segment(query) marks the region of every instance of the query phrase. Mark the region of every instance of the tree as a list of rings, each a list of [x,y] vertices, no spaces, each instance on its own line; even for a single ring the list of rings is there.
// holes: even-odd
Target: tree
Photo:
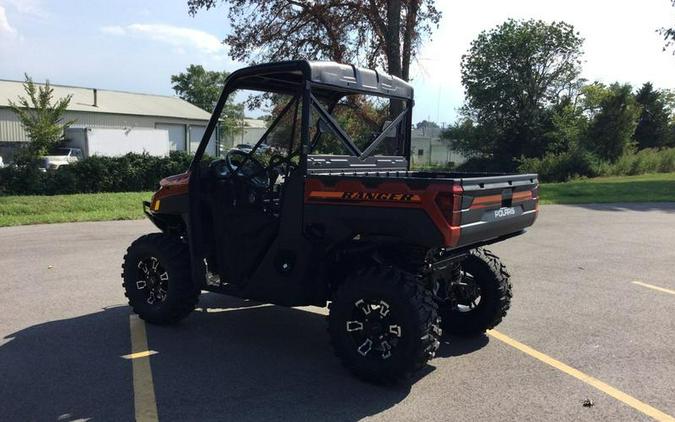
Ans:
[[[36,86],[31,77],[25,74],[25,80],[23,87],[27,97],[18,97],[18,102],[9,101],[11,110],[16,114],[30,140],[30,144],[18,154],[17,162],[26,163],[45,155],[63,138],[65,128],[73,124],[74,120],[64,122],[63,117],[72,97],[70,94],[53,102],[53,89],[47,80],[44,86]]]
[[[671,46],[675,45],[675,26],[669,28],[662,28],[658,31],[663,37],[665,44],[662,50],[666,51]],[[671,0],[673,7],[675,7],[675,0]],[[675,54],[675,49],[672,53]]]
[[[200,65],[191,64],[187,68],[186,72],[182,72],[177,75],[172,75],[171,78],[172,87],[178,96],[188,102],[209,112],[213,111],[223,88],[226,79],[229,74],[229,72],[207,71]]]
[[[550,127],[544,135],[546,142],[546,153],[559,154],[578,149],[580,147],[588,126],[588,118],[584,113],[584,109],[578,105],[577,99],[572,99],[566,96],[559,103],[552,106],[550,112]]]
[[[200,0],[188,0],[189,14],[194,15],[201,9],[211,9],[221,2],[228,7],[227,17],[232,29],[224,41],[230,48],[230,55],[234,60],[248,62],[275,61],[301,58],[331,60],[344,63],[351,63],[374,67],[383,66],[391,74],[409,81],[411,60],[415,57],[425,37],[430,35],[433,27],[438,25],[441,15],[434,5],[436,0]]]
[[[190,64],[185,71],[171,77],[172,88],[179,97],[210,113],[214,110],[229,73],[225,71],[207,71],[200,65]],[[238,134],[241,130],[244,117],[244,104],[234,104],[234,94],[230,94],[221,114],[219,130],[221,131],[220,139],[228,139]]]
[[[416,124],[416,128],[419,129],[435,128],[439,128],[439,126],[436,122],[424,120],[422,120]]]
[[[671,139],[670,126],[671,113],[667,106],[664,92],[654,89],[651,83],[647,81],[637,93],[635,97],[637,103],[642,109],[637,126],[635,130],[634,137],[637,142],[639,149],[659,147],[663,147],[668,145]]]
[[[462,110],[463,120],[473,122],[461,124],[463,128],[480,127],[483,136],[473,136],[473,143],[460,142],[459,146],[467,153],[487,154],[507,166],[512,166],[514,157],[540,157],[546,150],[546,139],[544,135],[551,125],[550,106],[558,103],[563,97],[573,97],[577,88],[583,40],[570,24],[562,22],[547,23],[539,20],[518,21],[509,20],[493,29],[481,32],[462,59],[462,80],[465,90],[466,102]]]
[[[633,148],[633,137],[641,111],[632,92],[632,87],[628,84],[622,84],[614,83],[609,88],[609,95],[602,99],[600,105],[600,110],[592,119],[586,135],[586,146],[588,150],[594,153],[600,158],[604,160],[614,161]]]

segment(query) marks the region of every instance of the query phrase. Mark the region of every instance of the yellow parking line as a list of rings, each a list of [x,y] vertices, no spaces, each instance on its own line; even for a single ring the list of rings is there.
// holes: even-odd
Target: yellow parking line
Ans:
[[[137,356],[132,359],[134,399],[135,417],[136,421],[151,422],[158,421],[158,415],[149,356],[153,353],[148,348],[145,324],[137,315],[130,315],[130,322],[131,344],[132,352],[130,356]]]
[[[491,330],[487,333],[492,337],[505,343],[575,378],[630,406],[639,411],[661,422],[675,422],[675,418],[599,380],[567,365],[553,358],[507,336],[495,330]]]
[[[147,351],[143,351],[126,355],[122,356],[122,358],[129,359],[136,359],[151,356],[149,355],[157,354],[158,352],[150,350],[145,350]]]
[[[671,290],[666,288],[656,286],[638,281],[634,281],[631,283],[638,285],[655,290],[662,292],[671,294],[675,295],[675,290]]]

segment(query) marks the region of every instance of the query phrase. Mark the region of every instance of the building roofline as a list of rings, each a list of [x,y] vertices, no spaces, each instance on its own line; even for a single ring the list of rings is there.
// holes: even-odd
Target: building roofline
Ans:
[[[143,114],[131,113],[127,112],[123,113],[104,111],[92,110],[66,110],[66,113],[82,113],[101,114],[105,114],[118,116],[141,117],[145,117],[165,119],[172,119],[190,121],[208,122],[209,119],[205,117],[206,118],[185,117],[168,115],[148,114]],[[11,107],[0,104],[0,109],[7,110],[11,108]],[[77,125],[77,122],[74,124]]]
[[[81,89],[102,91],[137,95],[142,95],[158,97],[172,98],[176,98],[180,99],[180,97],[176,95],[156,94],[144,92],[138,92],[123,90],[91,87],[74,85],[56,84],[50,81],[49,84],[52,87]],[[11,82],[16,83],[23,84],[26,82],[22,81],[11,79],[0,78],[0,82]],[[44,86],[47,84],[44,82],[38,82],[34,81],[35,84]]]

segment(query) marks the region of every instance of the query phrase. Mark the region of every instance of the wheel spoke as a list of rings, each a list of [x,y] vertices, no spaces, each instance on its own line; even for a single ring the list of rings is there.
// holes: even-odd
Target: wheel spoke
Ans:
[[[164,281],[168,281],[169,277],[167,272],[165,272],[160,275],[160,280]]]
[[[366,356],[371,349],[373,344],[372,340],[368,338],[364,342],[361,346],[359,346],[357,350],[362,356]]]
[[[148,296],[147,301],[148,304],[153,305],[155,301],[155,295],[154,291],[151,291]]]
[[[365,303],[365,302],[362,298],[355,303],[355,306],[361,310],[365,315],[367,315],[371,313],[371,308],[369,304]]]
[[[154,257],[151,258],[152,263],[152,267],[153,271],[157,271],[158,266],[159,264],[159,260],[158,260]]]
[[[390,325],[389,328],[389,333],[392,334],[393,334],[400,338],[402,335],[402,331],[400,326],[398,325]]]
[[[392,356],[391,349],[392,351],[392,346],[385,340],[380,343],[380,344],[382,351],[382,357],[383,359],[387,359]]]
[[[385,301],[381,300],[379,305],[379,312],[382,318],[386,317],[388,314],[390,310],[389,303],[388,305]]]
[[[138,290],[143,290],[146,286],[147,284],[145,280],[139,280],[136,282],[136,286]]]
[[[137,266],[143,273],[147,275],[149,272],[149,270],[145,262],[144,261],[140,261]]]
[[[346,324],[346,330],[349,332],[359,331],[363,329],[364,326],[362,322],[358,321],[347,321]]]

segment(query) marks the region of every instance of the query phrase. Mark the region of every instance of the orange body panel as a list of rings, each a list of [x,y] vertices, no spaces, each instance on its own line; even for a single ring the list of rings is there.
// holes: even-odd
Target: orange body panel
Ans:
[[[341,180],[332,185],[326,185],[318,178],[308,177],[305,182],[305,204],[345,205],[352,206],[412,208],[424,210],[442,234],[446,246],[456,246],[460,236],[459,217],[460,210],[459,202],[461,198],[462,188],[456,184],[433,183],[418,190],[410,188],[405,182],[383,180],[377,187],[371,188],[356,180]],[[453,198],[452,215],[446,216],[437,203],[437,198],[441,193]]]
[[[151,202],[151,209],[155,210],[156,203],[161,200],[170,197],[185,194],[187,195],[190,176],[189,172],[179,174],[167,177],[160,181],[160,187],[153,195]]]

